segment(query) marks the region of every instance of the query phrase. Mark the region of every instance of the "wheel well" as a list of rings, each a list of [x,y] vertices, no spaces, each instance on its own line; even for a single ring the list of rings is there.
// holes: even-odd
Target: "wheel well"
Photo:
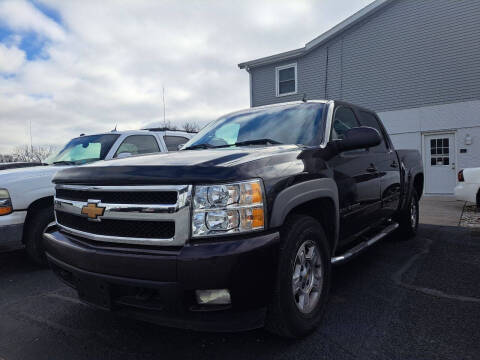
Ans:
[[[414,179],[413,186],[416,191],[417,195],[418,195],[418,199],[420,199],[423,193],[424,183],[424,175],[422,174],[417,174]]]
[[[53,205],[53,196],[48,196],[50,197],[45,197],[37,200],[30,204],[27,210],[27,215],[24,223],[23,240],[24,241],[25,241],[25,237],[26,231],[31,220],[32,220],[36,210],[41,209],[43,209]]]
[[[321,223],[328,239],[331,251],[334,251],[335,242],[336,226],[336,209],[334,204],[332,200],[328,198],[318,198],[320,199],[315,199],[302,204],[294,208],[288,213],[287,217],[294,214],[302,214],[310,216],[314,218]]]

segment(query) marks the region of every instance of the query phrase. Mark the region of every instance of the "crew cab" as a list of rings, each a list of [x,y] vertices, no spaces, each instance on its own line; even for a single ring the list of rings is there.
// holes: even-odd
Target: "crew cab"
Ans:
[[[181,131],[165,131],[133,130],[122,132],[118,131],[89,135],[83,135],[73,139],[69,142],[57,153],[45,160],[45,166],[5,170],[0,172],[0,246],[11,247],[24,244],[30,258],[37,263],[41,264],[46,263],[42,244],[42,234],[49,223],[54,221],[53,204],[54,187],[51,181],[53,176],[58,170],[102,160],[108,160],[136,155],[177,150],[178,145],[186,143],[194,134]]]
[[[47,257],[54,272],[69,285],[76,289],[81,300],[95,306],[164,325],[210,331],[243,330],[265,326],[269,330],[286,337],[299,338],[313,331],[320,322],[327,302],[331,278],[331,266],[348,260],[395,230],[405,239],[415,235],[418,226],[419,202],[423,187],[423,172],[420,154],[413,150],[395,150],[378,116],[372,111],[345,102],[321,100],[280,104],[248,109],[223,116],[205,127],[176,153],[169,155],[160,154],[84,166],[58,172],[53,181],[56,185],[55,210],[57,223],[44,234]]]

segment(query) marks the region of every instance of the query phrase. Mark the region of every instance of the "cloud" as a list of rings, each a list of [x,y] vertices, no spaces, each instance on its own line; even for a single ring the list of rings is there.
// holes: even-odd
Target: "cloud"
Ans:
[[[248,74],[236,66],[240,62],[299,47],[372,1],[368,0],[301,0],[297,1],[247,0],[240,2],[212,0],[208,1],[141,0],[129,1],[105,0],[37,0],[33,3],[25,1],[0,0],[0,25],[9,30],[11,36],[0,40],[3,49],[16,53],[26,50],[17,42],[30,31],[40,38],[43,56],[30,58],[21,62],[3,61],[0,53],[0,66],[9,65],[14,76],[0,77],[0,153],[10,151],[14,146],[25,143],[25,126],[31,119],[34,144],[61,144],[77,134],[111,130],[117,123],[119,129],[141,128],[148,124],[161,122],[163,115],[162,88],[165,87],[167,119],[180,126],[187,120],[204,124],[223,114],[249,106]],[[54,10],[61,21],[56,21],[41,10],[45,7]]]
[[[54,21],[44,14],[32,4],[24,0],[4,0],[0,2],[0,21],[13,30],[23,32],[32,31],[52,40],[56,41],[65,40],[65,34],[62,28]]]
[[[25,52],[21,50],[14,46],[8,47],[0,42],[0,74],[3,73],[8,74],[17,72],[22,65],[24,64],[25,60]]]

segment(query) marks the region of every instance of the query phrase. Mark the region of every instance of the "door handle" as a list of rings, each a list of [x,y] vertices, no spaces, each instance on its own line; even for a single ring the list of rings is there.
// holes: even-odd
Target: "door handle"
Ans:
[[[370,164],[370,165],[366,170],[367,172],[372,173],[377,172],[377,169],[374,164]]]

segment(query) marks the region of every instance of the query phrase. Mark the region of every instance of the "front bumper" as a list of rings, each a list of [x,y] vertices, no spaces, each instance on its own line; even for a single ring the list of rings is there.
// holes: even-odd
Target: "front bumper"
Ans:
[[[20,244],[22,240],[23,234],[23,227],[24,223],[27,213],[26,211],[15,211],[10,214],[2,216],[0,216],[0,245],[11,244]]]
[[[232,331],[262,327],[265,314],[265,309],[271,298],[277,265],[279,237],[277,232],[253,235],[186,245],[179,248],[138,247],[106,244],[86,240],[57,231],[44,234],[44,244],[48,259],[55,273],[69,285],[75,288],[83,301],[118,313],[168,326],[213,331]],[[195,294],[196,289],[230,289],[232,305],[212,306],[201,306],[196,303]]]

